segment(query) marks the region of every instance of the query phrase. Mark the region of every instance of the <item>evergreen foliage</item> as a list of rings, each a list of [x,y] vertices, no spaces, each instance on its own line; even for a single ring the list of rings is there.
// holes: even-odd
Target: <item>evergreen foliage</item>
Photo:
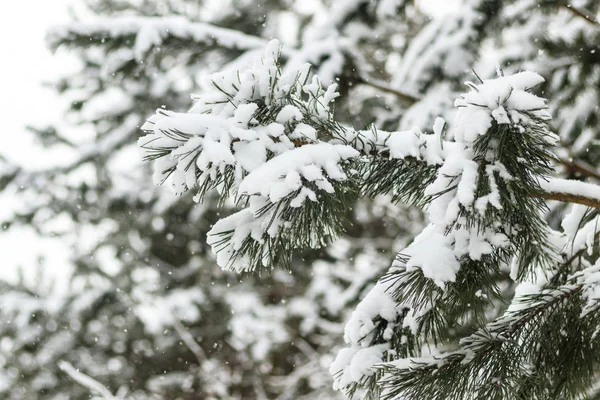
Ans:
[[[42,266],[35,280],[1,281],[0,394],[10,399],[105,397],[135,399],[300,399],[352,397],[370,399],[570,399],[597,398],[599,304],[598,221],[600,206],[597,137],[599,6],[596,2],[465,0],[455,12],[430,20],[415,0],[331,0],[305,7],[285,0],[244,1],[145,1],[87,0],[86,11],[102,17],[75,22],[48,32],[49,46],[78,54],[82,70],[57,82],[56,87],[71,103],[67,114],[94,136],[84,143],[71,132],[53,128],[32,130],[49,150],[68,147],[73,159],[35,172],[0,157],[0,190],[24,203],[1,217],[7,233],[31,227],[42,236],[57,236],[71,246],[72,277],[64,293],[46,284]]]

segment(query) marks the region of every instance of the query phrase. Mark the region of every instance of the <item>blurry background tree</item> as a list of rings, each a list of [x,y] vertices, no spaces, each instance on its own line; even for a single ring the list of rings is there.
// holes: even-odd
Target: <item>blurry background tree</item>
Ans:
[[[530,68],[547,78],[541,93],[549,98],[554,127],[563,141],[557,165],[564,177],[599,181],[600,152],[597,145],[600,27],[597,1],[467,0],[451,14],[432,19],[423,12],[419,1],[389,0],[290,1],[85,0],[73,23],[50,30],[47,43],[54,49],[66,48],[81,60],[81,70],[54,83],[56,88],[71,103],[65,119],[94,133],[82,137],[50,127],[30,130],[49,150],[71,153],[69,161],[43,171],[29,171],[0,158],[0,195],[17,197],[23,204],[2,222],[7,236],[16,225],[31,225],[41,234],[69,239],[73,272],[68,290],[57,293],[44,281],[43,264],[38,281],[0,282],[1,323],[0,328],[0,396],[10,399],[88,398],[91,389],[76,382],[70,365],[104,385],[111,393],[141,399],[313,399],[344,398],[342,393],[333,391],[328,369],[337,349],[343,345],[343,324],[355,305],[389,266],[395,255],[423,227],[421,211],[396,205],[392,195],[358,202],[348,213],[347,234],[328,247],[297,256],[288,271],[274,270],[271,274],[239,276],[219,269],[204,237],[219,215],[217,198],[196,205],[189,194],[176,198],[170,189],[149,187],[149,166],[143,165],[135,145],[143,122],[157,107],[186,111],[192,103],[188,93],[201,93],[203,77],[218,69],[242,67],[261,55],[269,38],[278,37],[284,44],[285,69],[310,62],[324,83],[338,82],[341,99],[336,105],[336,118],[363,130],[371,123],[389,131],[417,127],[427,131],[438,114],[452,121],[452,102],[463,89],[463,81],[495,76],[498,64],[508,73]],[[552,205],[551,223],[558,228],[566,205]],[[507,272],[497,278],[508,295],[514,289]],[[503,311],[500,304],[489,316]]]

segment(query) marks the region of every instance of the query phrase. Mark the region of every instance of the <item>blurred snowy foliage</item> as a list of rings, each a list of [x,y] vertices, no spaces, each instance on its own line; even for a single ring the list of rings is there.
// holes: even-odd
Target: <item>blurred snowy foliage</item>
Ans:
[[[327,99],[329,84],[336,84],[335,116],[345,126],[368,131],[371,122],[383,131],[422,130],[425,137],[442,137],[431,126],[438,115],[452,125],[456,114],[453,102],[464,90],[464,81],[495,77],[497,64],[508,74],[526,69],[540,73],[546,80],[539,90],[549,98],[549,109],[562,142],[557,154],[567,160],[559,170],[564,177],[581,178],[581,168],[600,163],[597,139],[600,29],[557,1],[464,0],[449,14],[431,19],[418,1],[312,0],[226,0],[86,0],[75,7],[77,22],[52,28],[47,35],[49,47],[78,55],[82,68],[54,82],[56,89],[70,104],[64,119],[80,128],[32,130],[48,150],[70,155],[43,169],[33,171],[0,158],[0,223],[6,236],[21,226],[30,227],[41,237],[58,238],[70,248],[67,285],[53,285],[45,271],[54,267],[40,256],[39,269],[0,283],[0,397],[10,399],[68,399],[100,395],[76,380],[68,365],[105,386],[118,399],[337,399],[346,397],[334,389],[329,369],[344,341],[344,326],[359,303],[391,265],[396,255],[421,231],[428,218],[418,209],[399,205],[397,192],[353,202],[338,240],[322,248],[297,252],[284,269],[241,275],[218,267],[231,259],[217,260],[205,238],[219,219],[239,211],[235,204],[211,193],[197,204],[187,190],[200,185],[181,173],[174,193],[170,186],[151,187],[149,180],[165,178],[144,163],[135,143],[147,130],[146,118],[159,108],[154,124],[192,107],[191,93],[218,103],[229,120],[227,140],[215,135],[213,142],[241,147],[249,119],[242,108],[235,111],[207,77],[218,71],[247,70],[275,36],[282,42],[282,76],[301,70],[306,62],[314,67],[304,72],[310,90]],[[291,139],[316,139],[320,123],[298,127],[299,106],[273,116],[273,124],[265,127],[264,137],[273,137],[280,130],[299,133]],[[231,175],[231,190],[258,167],[260,156],[283,152],[284,141],[263,140]],[[564,211],[571,212],[571,226],[585,218],[588,231],[573,242],[573,249],[585,247],[590,233],[595,234],[594,215],[554,205],[549,220],[558,229]],[[222,187],[228,159],[207,159],[205,185]],[[323,165],[320,177],[323,186],[343,184],[343,176]],[[500,289],[511,295],[515,286],[505,270],[498,279]],[[596,1],[579,1],[581,8],[596,15],[600,6]],[[268,199],[289,195],[264,191],[256,184],[250,188]],[[321,104],[320,117],[329,119],[327,104]],[[492,306],[486,312],[491,319],[500,311]],[[243,263],[229,268],[241,271],[248,265]],[[373,372],[364,367],[357,378]],[[308,190],[300,201],[311,201]],[[197,111],[207,104],[194,103]]]

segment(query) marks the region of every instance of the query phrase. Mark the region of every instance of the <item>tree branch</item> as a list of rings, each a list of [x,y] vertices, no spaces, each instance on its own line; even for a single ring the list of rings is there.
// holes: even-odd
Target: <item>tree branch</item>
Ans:
[[[59,368],[66,373],[74,380],[94,393],[96,393],[103,397],[104,400],[121,400],[121,397],[114,396],[106,386],[94,379],[80,372],[72,366],[69,362],[65,361],[61,361],[57,364]]]
[[[547,181],[543,180],[539,181],[542,191],[532,192],[529,196],[537,197],[549,200],[586,205],[587,206],[600,209],[600,185],[592,184],[580,181],[556,178],[551,178]],[[403,161],[411,163],[424,165],[424,162],[412,157],[406,157]],[[368,156],[388,156],[390,155],[374,152],[369,152],[361,151],[362,154]],[[589,176],[598,177],[600,180],[600,175],[591,169],[586,168],[585,170]],[[585,169],[583,165],[573,163],[573,168],[578,168]],[[563,160],[557,159],[555,160],[562,163]],[[566,164],[569,161],[564,160]]]
[[[172,325],[184,343],[190,350],[195,356],[197,360],[199,365],[203,364],[206,360],[206,356],[203,350],[190,333],[176,317]]]
[[[580,161],[572,161],[562,158],[557,158],[556,161],[571,171],[579,173],[588,177],[594,178],[600,181],[600,172],[596,171],[593,167],[588,164],[584,163]]]
[[[595,18],[591,12],[582,8],[576,7],[569,3],[564,3],[560,5],[564,8],[565,8],[577,16],[586,20],[587,21],[596,25],[600,25],[600,22]]]
[[[388,83],[383,81],[360,75],[358,79],[358,82],[372,87],[384,92],[389,93],[394,95],[400,99],[408,103],[413,104],[417,102],[422,99],[417,95],[403,92],[394,88],[390,87]]]
[[[164,17],[121,17],[117,18],[107,18],[90,23],[74,22],[53,27],[47,33],[46,41],[51,48],[55,49],[62,45],[66,45],[86,47],[103,44],[107,41],[124,41],[136,39],[140,35],[146,35],[150,34],[158,39],[152,42],[144,41],[136,42],[133,47],[137,60],[142,59],[154,46],[162,46],[175,41],[185,41],[186,43],[201,44],[207,48],[212,48],[216,47],[229,49],[248,50],[262,48],[267,44],[267,40],[256,36],[246,34],[234,29],[223,28],[209,23],[193,22],[184,18]]]
[[[550,200],[580,204],[595,208],[600,208],[600,186],[579,181],[554,178],[547,181],[540,181],[540,185],[544,192],[531,194],[535,197],[539,197]]]
[[[544,192],[532,194],[532,196],[539,197],[549,200],[580,204],[595,208],[600,208],[600,187],[590,184],[574,180],[552,179],[549,185],[545,185]],[[412,104],[422,99],[415,95],[402,92],[390,87],[387,83],[360,74],[359,78],[359,82],[396,96],[400,99]],[[594,178],[600,181],[600,173],[585,163],[578,161],[572,161],[562,158],[556,158],[555,161],[572,171],[590,177]],[[596,24],[600,24],[588,11],[575,8],[570,5],[565,5],[569,10],[591,22]]]

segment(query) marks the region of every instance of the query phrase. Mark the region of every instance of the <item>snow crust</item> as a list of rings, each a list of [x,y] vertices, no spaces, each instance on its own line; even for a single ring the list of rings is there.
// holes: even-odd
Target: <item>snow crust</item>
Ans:
[[[334,189],[327,178],[339,181],[344,180],[348,177],[339,166],[339,162],[359,155],[358,151],[348,146],[330,144],[324,142],[303,146],[280,155],[263,164],[247,176],[240,185],[239,190],[240,194],[255,195],[259,194],[274,203],[279,201],[303,187],[303,181],[313,182],[321,189],[329,193],[333,193]],[[316,200],[316,193],[306,187],[306,191],[302,193],[302,198],[296,197],[297,201],[293,202],[292,206],[300,207],[306,196]]]
[[[580,181],[554,178],[547,180],[540,180],[539,183],[542,189],[550,193],[556,193],[569,194],[575,196],[588,198],[600,201],[600,186]]]

